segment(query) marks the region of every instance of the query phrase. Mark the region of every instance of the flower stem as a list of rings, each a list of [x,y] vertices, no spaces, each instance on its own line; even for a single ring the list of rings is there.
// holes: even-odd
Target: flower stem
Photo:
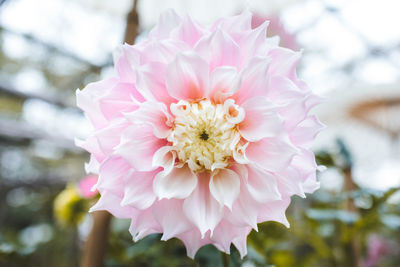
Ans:
[[[230,255],[225,253],[221,252],[222,262],[224,267],[228,267],[232,266],[230,264]]]

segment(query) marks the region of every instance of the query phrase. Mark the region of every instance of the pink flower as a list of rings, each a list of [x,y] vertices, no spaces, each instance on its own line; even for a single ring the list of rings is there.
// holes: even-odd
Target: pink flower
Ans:
[[[233,242],[243,256],[247,254],[246,239],[251,229],[257,229],[257,222],[276,221],[290,226],[284,214],[292,195],[296,194],[302,197],[318,188],[314,156],[309,148],[316,134],[322,127],[317,118],[307,112],[320,101],[296,75],[296,65],[302,54],[278,46],[274,40],[266,38],[267,22],[255,29],[251,28],[252,13],[246,12],[240,15],[219,20],[210,27],[205,27],[187,17],[181,18],[171,10],[160,16],[159,22],[150,33],[147,40],[133,46],[123,44],[115,57],[117,77],[90,84],[82,91],[77,90],[77,104],[84,111],[95,128],[88,140],[76,142],[92,154],[86,170],[99,174],[97,189],[102,197],[91,210],[107,210],[117,217],[131,219],[130,231],[135,241],[153,233],[162,233],[162,240],[178,237],[186,246],[188,255],[192,258],[202,245],[211,244],[228,253]]]
[[[98,179],[96,175],[88,175],[80,181],[79,182],[78,186],[80,194],[85,198],[90,198],[94,197],[97,193],[97,191],[92,189],[96,184]]]
[[[391,254],[394,250],[393,247],[394,245],[389,242],[390,241],[384,239],[383,237],[376,234],[373,234],[368,237],[368,245],[367,258],[363,260],[361,265],[364,267],[371,267],[378,266],[380,260],[386,256]]]

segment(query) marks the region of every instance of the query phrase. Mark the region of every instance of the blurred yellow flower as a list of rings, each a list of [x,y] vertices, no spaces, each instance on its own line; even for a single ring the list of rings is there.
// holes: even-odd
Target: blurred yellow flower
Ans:
[[[65,189],[58,194],[54,201],[53,207],[54,209],[54,215],[56,219],[61,225],[66,226],[74,226],[81,222],[87,213],[88,208],[88,204],[86,200],[80,196],[78,189],[75,185],[68,185]]]

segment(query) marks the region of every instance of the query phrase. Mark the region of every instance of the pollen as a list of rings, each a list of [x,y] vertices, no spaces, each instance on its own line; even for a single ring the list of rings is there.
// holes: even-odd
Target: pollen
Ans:
[[[172,145],[181,163],[187,163],[192,170],[196,172],[207,170],[211,171],[221,168],[226,168],[229,164],[234,152],[238,149],[238,145],[241,138],[237,125],[238,121],[232,120],[232,116],[236,116],[243,115],[244,111],[237,106],[232,104],[233,99],[229,103],[229,107],[225,104],[215,104],[207,99],[197,102],[189,102],[181,100],[176,104],[171,104],[171,113],[175,116],[173,130],[167,139]],[[237,109],[232,112],[232,108]]]

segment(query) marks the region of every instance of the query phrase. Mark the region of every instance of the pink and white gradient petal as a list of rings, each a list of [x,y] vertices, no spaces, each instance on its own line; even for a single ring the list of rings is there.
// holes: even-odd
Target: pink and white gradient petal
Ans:
[[[255,142],[267,137],[271,137],[278,136],[283,129],[284,123],[283,119],[277,114],[278,107],[270,101],[263,97],[259,97],[255,98],[252,98],[243,103],[242,107],[245,111],[245,118],[239,125],[239,130],[241,134],[246,140],[251,142]]]
[[[223,210],[218,202],[211,194],[209,188],[210,175],[207,173],[203,173],[198,175],[198,185],[189,197],[184,200],[183,209],[186,216],[200,231],[202,238],[204,237],[207,231],[213,232],[213,231],[224,215]]]
[[[207,62],[198,55],[192,52],[185,53],[182,53],[177,55],[174,61],[167,66],[166,75],[166,86],[170,96],[178,100],[199,100],[208,95],[209,87],[209,68]]]
[[[115,149],[114,154],[118,155],[125,159],[133,168],[139,171],[149,171],[153,170],[157,168],[157,166],[153,166],[153,156],[156,151],[167,144],[167,141],[163,139],[159,139],[154,136],[153,129],[154,128],[149,125],[142,124],[138,125],[133,124],[123,131],[121,138],[121,142]]]
[[[170,133],[170,129],[172,125],[172,118],[168,111],[166,106],[162,103],[148,101],[141,104],[137,110],[130,113],[126,113],[125,116],[132,124],[139,124],[137,125],[146,124],[150,125],[153,129],[154,136],[160,139],[166,138]]]
[[[238,72],[236,67],[228,66],[222,66],[214,69],[211,74],[210,81],[210,90],[209,97],[217,103],[224,103],[224,101],[238,91],[240,87],[241,83],[241,77]]]
[[[160,169],[156,169],[155,171],[147,172],[141,172],[133,170],[129,172],[123,177],[124,187],[124,196],[121,202],[121,206],[130,206],[140,210],[146,209],[153,205],[154,201],[156,200],[156,196],[153,191],[152,187],[154,178],[157,173],[160,172]]]
[[[253,163],[260,168],[272,172],[276,172],[285,169],[289,165],[293,158],[298,152],[296,148],[290,144],[282,140],[274,138],[265,138],[257,142],[251,143],[247,146],[245,152],[245,156]]]
[[[211,72],[216,68],[222,66],[227,66],[240,67],[240,48],[230,36],[220,29],[216,29],[213,33],[202,38],[196,45],[194,49],[195,52],[207,61]]]
[[[183,200],[173,199],[163,199],[155,203],[153,210],[153,214],[155,218],[163,230],[163,235],[160,239],[165,241],[169,239],[191,230],[193,226],[189,220],[187,219],[182,210]]]

